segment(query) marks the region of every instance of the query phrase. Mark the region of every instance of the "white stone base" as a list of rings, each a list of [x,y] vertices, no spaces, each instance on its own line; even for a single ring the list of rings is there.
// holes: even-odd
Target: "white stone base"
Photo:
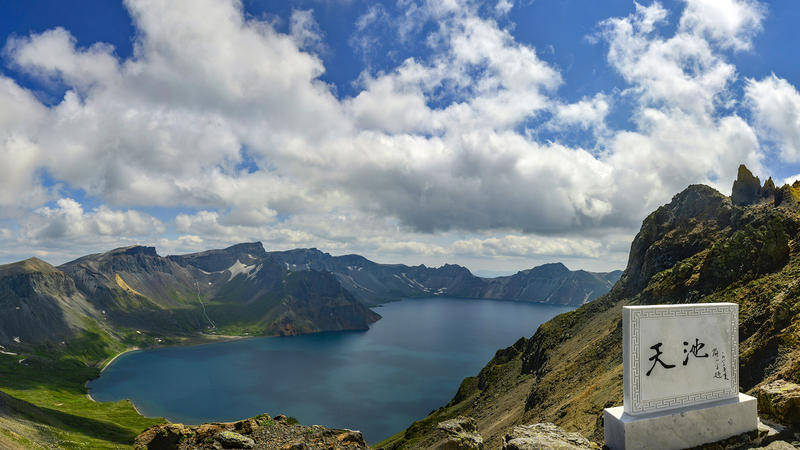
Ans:
[[[624,413],[623,406],[604,409],[604,436],[606,445],[612,450],[635,449],[682,449],[714,442],[757,429],[758,420],[757,413],[757,400],[753,397],[740,393],[738,397],[718,402],[640,416],[632,416]]]

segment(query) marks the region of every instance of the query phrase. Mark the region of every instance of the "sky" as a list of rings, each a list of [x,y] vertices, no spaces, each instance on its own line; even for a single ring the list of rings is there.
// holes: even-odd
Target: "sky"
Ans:
[[[572,269],[609,270],[625,268],[631,241],[646,216],[689,185],[703,182],[728,195],[740,163],[780,185],[800,177],[800,67],[796,56],[800,2],[740,0],[597,1],[593,0],[290,0],[13,0],[0,2],[0,263],[37,256],[57,265],[82,255],[134,244],[154,245],[161,255],[191,252],[259,240],[268,251],[312,246],[335,255],[357,253],[379,262],[437,265],[457,262],[484,276],[509,273],[559,260]]]

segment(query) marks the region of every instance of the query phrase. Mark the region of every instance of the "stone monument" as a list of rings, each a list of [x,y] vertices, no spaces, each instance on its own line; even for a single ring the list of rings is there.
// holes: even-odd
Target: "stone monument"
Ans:
[[[756,398],[739,393],[738,305],[731,303],[706,303],[702,304],[636,306],[623,306],[623,405],[604,410],[604,430],[606,445],[612,449],[680,449],[717,441],[757,429]]]

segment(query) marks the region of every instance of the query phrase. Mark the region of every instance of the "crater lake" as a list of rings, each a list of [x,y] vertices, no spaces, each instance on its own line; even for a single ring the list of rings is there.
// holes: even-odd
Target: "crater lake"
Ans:
[[[361,430],[367,442],[374,443],[391,436],[450,400],[465,377],[474,376],[492,357],[497,350],[511,345],[521,337],[530,337],[541,323],[574,307],[503,301],[443,298],[425,298],[389,303],[374,309],[384,317],[365,332],[337,332],[285,337],[263,337],[192,346],[159,348],[128,353],[119,357],[95,380],[88,384],[93,399],[103,402],[130,399],[144,416],[168,418],[171,422],[192,424],[214,421],[233,421],[262,414],[294,416],[303,424]]]

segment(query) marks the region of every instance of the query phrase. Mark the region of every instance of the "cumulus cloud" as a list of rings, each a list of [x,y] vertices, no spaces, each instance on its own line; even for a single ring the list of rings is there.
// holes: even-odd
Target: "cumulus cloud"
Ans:
[[[758,124],[763,130],[765,135],[777,143],[780,157],[784,162],[800,162],[800,92],[786,80],[778,78],[774,75],[758,81],[749,78],[745,89],[747,102]]]
[[[55,206],[38,208],[28,217],[24,225],[23,235],[32,242],[52,242],[58,240],[75,240],[79,242],[94,239],[98,236],[114,238],[118,236],[138,237],[150,237],[159,235],[165,231],[164,225],[158,220],[150,216],[135,210],[113,210],[104,205],[98,207],[89,212],[84,211],[83,206],[75,200],[68,198],[61,198],[55,202]]]
[[[132,56],[121,60],[107,43],[81,47],[67,29],[59,28],[8,40],[3,51],[11,69],[67,88],[63,97],[48,108],[7,76],[0,79],[0,120],[0,177],[0,211],[23,225],[19,234],[41,241],[86,236],[151,237],[172,250],[259,239],[277,247],[312,246],[377,254],[381,252],[445,258],[449,255],[498,256],[557,255],[592,258],[625,253],[605,241],[585,238],[619,232],[630,238],[644,215],[690,183],[706,182],[726,192],[741,161],[762,173],[765,153],[760,138],[779,142],[784,161],[799,158],[797,88],[776,77],[747,82],[745,101],[756,122],[737,113],[736,72],[725,52],[748,50],[765,14],[764,6],[751,0],[687,0],[676,18],[657,2],[635,6],[631,15],[603,20],[593,38],[625,83],[619,91],[593,93],[574,103],[561,99],[558,91],[567,87],[558,69],[540,58],[535,47],[515,40],[512,24],[503,26],[513,2],[501,0],[486,8],[473,0],[401,1],[398,16],[379,5],[370,5],[357,21],[351,44],[367,53],[375,44],[377,27],[395,37],[397,45],[422,42],[429,51],[378,71],[367,65],[358,79],[354,95],[339,99],[323,80],[325,37],[311,10],[291,12],[288,33],[278,32],[271,23],[247,15],[238,0],[125,0],[136,30]],[[565,131],[595,130],[598,144],[589,150],[557,141],[537,141],[537,125]],[[101,203],[90,211],[41,183],[42,174]],[[633,108],[630,129],[613,129],[606,121],[620,98]],[[153,206],[182,208],[166,225],[136,209]]]
[[[763,4],[753,0],[685,0],[686,7],[682,14],[679,25],[681,31],[689,32],[703,36],[724,48],[731,48],[735,50],[747,50],[751,48],[753,37],[761,30],[766,8]]]
[[[454,253],[464,255],[498,256],[502,257],[511,256],[517,256],[528,257],[533,256],[580,257],[597,258],[600,254],[602,244],[596,241],[587,239],[561,238],[544,238],[527,235],[507,235],[483,239],[477,238],[456,241],[451,245]]]
[[[610,110],[611,105],[607,95],[600,93],[591,98],[586,98],[574,103],[556,105],[553,114],[553,118],[549,123],[550,126],[557,129],[568,129],[572,127],[578,127],[584,129],[589,129],[594,128],[601,129],[605,128],[605,120]]]

